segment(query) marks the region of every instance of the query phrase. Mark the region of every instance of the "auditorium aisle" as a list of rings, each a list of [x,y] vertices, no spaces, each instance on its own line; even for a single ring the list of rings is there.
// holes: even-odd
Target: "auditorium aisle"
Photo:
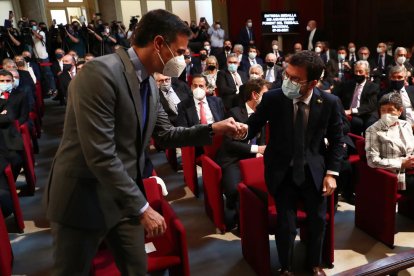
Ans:
[[[230,233],[223,235],[215,234],[215,228],[205,214],[203,200],[195,198],[184,185],[182,172],[177,173],[171,170],[165,159],[165,155],[154,151],[151,155],[158,174],[164,179],[169,191],[168,199],[186,228],[188,242],[191,274],[198,276],[218,276],[222,275],[247,276],[255,274],[244,260],[241,253],[240,239],[236,234]],[[13,275],[27,275],[40,276],[49,275],[52,262],[52,241],[49,224],[45,218],[42,202],[43,193],[52,160],[58,146],[63,126],[64,108],[49,100],[46,100],[46,114],[43,120],[43,132],[40,141],[40,152],[36,157],[37,190],[33,197],[20,197],[26,227],[25,232],[21,234],[10,234],[14,255]],[[335,217],[335,268],[325,270],[329,276],[338,272],[403,251],[414,248],[414,222],[397,215],[397,224],[396,245],[394,249],[389,248],[373,239],[354,227],[354,215],[353,206],[341,202]],[[271,256],[274,275],[278,275],[275,247],[275,243],[271,241]],[[295,254],[296,267],[300,267],[304,262],[304,254]],[[14,219],[8,218],[7,223],[10,230],[14,230]],[[414,275],[414,270],[400,272],[400,276]],[[295,252],[302,251],[303,245],[298,242]]]

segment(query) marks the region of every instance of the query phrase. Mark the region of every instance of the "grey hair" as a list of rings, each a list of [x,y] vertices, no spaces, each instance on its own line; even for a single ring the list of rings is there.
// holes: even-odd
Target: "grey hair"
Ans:
[[[233,53],[230,53],[227,57],[227,61],[228,59],[233,57],[238,58],[237,54]]]
[[[276,59],[276,55],[273,53],[268,53],[266,56],[265,60],[269,58],[270,57],[274,57],[275,61]]]
[[[253,69],[258,68],[261,73],[262,76],[264,72],[263,71],[263,67],[259,64],[255,64],[251,66],[249,70],[249,76],[252,70]]]
[[[381,98],[379,101],[379,105],[380,107],[387,104],[391,104],[394,105],[395,108],[399,110],[403,107],[403,104],[402,99],[400,93],[394,92],[386,94],[385,95],[381,97]]]
[[[244,51],[244,49],[242,45],[240,44],[235,44],[233,48],[233,52],[234,51],[238,49],[242,52]]]
[[[399,51],[404,51],[406,55],[407,53],[407,49],[404,47],[397,47],[394,52],[394,56],[396,56]]]
[[[406,77],[407,75],[407,69],[403,66],[399,66],[398,65],[391,67],[391,69],[389,71],[388,75],[390,78],[393,74],[397,73],[399,73],[403,72]]]
[[[370,69],[369,62],[365,60],[360,60],[356,62],[355,65],[356,66],[362,65],[364,66],[367,73],[370,73]]]

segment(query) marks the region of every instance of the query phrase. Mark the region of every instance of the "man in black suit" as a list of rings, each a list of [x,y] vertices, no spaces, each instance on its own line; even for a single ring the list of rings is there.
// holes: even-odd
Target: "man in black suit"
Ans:
[[[232,44],[230,40],[225,40],[224,43],[224,51],[220,52],[216,57],[218,61],[220,70],[224,69],[227,65],[227,57],[232,51]]]
[[[337,53],[336,50],[332,49],[330,49],[330,45],[328,41],[323,41],[322,44],[323,48],[322,50],[321,57],[325,64],[327,64],[329,60],[338,58],[337,57]]]
[[[377,49],[377,54],[373,57],[373,61],[374,67],[370,70],[372,71],[372,75],[374,78],[374,82],[378,83],[379,85],[382,81],[382,86],[384,86],[384,82],[385,82],[387,78],[386,74],[386,70],[393,61],[393,57],[389,55],[386,53],[387,47],[385,43],[383,42],[379,42],[376,51]]]
[[[410,77],[414,75],[414,68],[407,59],[407,52],[406,48],[402,47],[397,47],[394,52],[394,59],[392,63],[388,66],[386,71],[388,76],[388,74],[389,70],[393,67],[396,66],[405,67],[405,68],[407,71],[407,79],[408,81]]]
[[[194,74],[201,74],[201,69],[200,60],[197,58],[193,58],[192,55],[190,48],[187,48],[185,52],[184,53],[184,58],[186,65],[186,66],[182,73],[179,77],[180,80],[186,83],[190,83],[191,79]]]
[[[354,68],[354,78],[348,81],[340,84],[334,88],[333,94],[337,95],[341,100],[347,116],[352,116],[351,125],[351,132],[355,134],[360,135],[372,124],[378,119],[378,108],[377,103],[379,91],[379,85],[369,81],[370,69],[367,61],[356,61]]]
[[[386,94],[395,92],[400,94],[402,99],[403,105],[403,111],[400,118],[407,121],[412,125],[414,130],[414,110],[413,112],[414,104],[414,86],[406,86],[407,82],[408,72],[406,68],[402,66],[394,66],[389,69],[388,77],[389,79],[389,88],[385,91],[381,93],[378,98],[379,99]]]
[[[254,45],[255,43],[255,36],[252,28],[253,24],[252,23],[252,19],[247,19],[246,21],[246,25],[240,30],[239,37],[239,42],[246,50],[249,45]]]
[[[192,97],[192,93],[188,85],[177,78],[173,78],[163,75],[159,73],[155,73],[154,78],[159,88],[160,97],[160,101],[165,111],[168,115],[168,117],[173,126],[177,126],[176,122],[178,113],[178,109],[177,107],[180,102]]]
[[[238,104],[237,96],[239,93],[239,89],[241,85],[247,82],[248,78],[246,73],[242,71],[237,69],[239,66],[239,62],[238,58],[236,54],[230,54],[227,58],[227,66],[224,70],[220,70],[217,74],[216,86],[217,86],[219,96],[222,98],[226,111]]]
[[[359,60],[363,60],[368,61],[371,71],[374,67],[375,69],[375,64],[374,59],[370,57],[370,51],[368,47],[364,46],[363,46],[359,48],[358,53],[358,58]]]
[[[242,57],[241,66],[242,71],[247,72],[249,72],[250,67],[253,65],[259,64],[259,65],[263,66],[263,62],[262,58],[258,56],[257,50],[256,46],[252,45],[248,47],[248,51],[247,55],[243,55]]]
[[[237,209],[238,201],[238,195],[237,186],[241,179],[239,165],[238,161],[243,159],[256,157],[257,156],[262,156],[266,147],[264,131],[262,131],[258,136],[250,140],[242,141],[234,140],[228,137],[224,137],[223,142],[218,151],[215,160],[222,169],[222,182],[223,191],[226,196],[226,208],[229,210],[233,210]],[[237,122],[246,123],[249,116],[255,112],[256,108],[260,103],[264,93],[268,91],[269,83],[263,79],[254,79],[248,81],[245,85],[243,102],[239,105],[229,110],[228,117],[233,117]],[[230,224],[238,222],[236,221],[230,222]]]
[[[51,68],[55,78],[56,80],[59,75],[60,75],[63,70],[63,64],[62,60],[65,55],[65,53],[61,48],[57,48],[55,51],[55,60],[53,60]]]
[[[224,121],[206,125],[200,125],[189,128],[176,128],[172,126],[159,101],[159,93],[152,75],[156,71],[172,77],[178,77],[185,66],[182,56],[187,46],[191,30],[179,17],[165,10],[159,9],[150,11],[143,16],[135,29],[133,45],[129,50],[119,49],[113,54],[97,58],[87,63],[70,84],[63,135],[52,166],[44,197],[47,208],[47,218],[51,221],[54,250],[54,262],[51,275],[89,275],[91,262],[101,242],[105,239],[115,257],[117,267],[123,275],[146,275],[147,265],[144,241],[144,235],[151,237],[162,235],[166,229],[166,223],[162,216],[150,207],[144,194],[142,179],[145,158],[144,152],[152,136],[161,146],[170,147],[190,145],[199,146],[212,142],[212,133],[235,135],[240,129],[240,125],[230,118]]]
[[[272,43],[272,48],[271,52],[276,55],[276,63],[278,66],[282,66],[283,64],[284,58],[284,54],[279,48],[279,44],[278,40],[273,40]]]
[[[270,139],[264,154],[265,172],[265,179],[270,194],[274,197],[277,209],[276,236],[276,242],[281,270],[281,275],[292,275],[292,267],[294,244],[296,233],[296,212],[298,199],[303,199],[308,218],[309,235],[307,246],[307,264],[312,275],[325,275],[321,265],[321,259],[325,227],[327,204],[326,196],[332,195],[336,187],[336,178],[339,173],[343,151],[343,137],[341,116],[337,97],[321,91],[316,86],[324,68],[323,62],[313,51],[303,51],[292,56],[285,72],[282,88],[266,92],[261,103],[247,121],[248,131],[246,139],[252,139],[264,126],[268,121],[270,129]],[[328,144],[323,141],[327,138]]]
[[[72,55],[65,55],[62,60],[63,64],[63,68],[62,73],[58,76],[59,84],[58,97],[60,104],[61,105],[65,105],[67,100],[67,93],[69,85],[72,79],[75,77],[76,73],[76,64],[74,59]]]
[[[282,84],[282,76],[283,68],[275,64],[277,59],[275,54],[273,53],[268,53],[266,56],[265,60],[265,64],[263,66],[264,76],[267,82],[271,83],[271,89],[280,88]]]
[[[322,41],[325,39],[321,30],[317,28],[317,22],[314,20],[310,20],[307,25],[306,29],[309,33],[309,35],[307,37],[304,45],[305,49],[310,50],[314,50],[316,42],[318,41]]]
[[[211,96],[206,97],[207,87],[207,81],[205,76],[201,75],[195,75],[191,86],[192,92],[192,96],[180,102],[177,107],[178,111],[178,115],[176,120],[177,126],[188,127],[200,124],[209,124],[223,120],[225,116],[224,106],[222,101],[219,97]]]

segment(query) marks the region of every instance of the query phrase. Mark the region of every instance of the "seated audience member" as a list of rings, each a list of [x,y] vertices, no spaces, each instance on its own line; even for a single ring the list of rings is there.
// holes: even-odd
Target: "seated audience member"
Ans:
[[[277,60],[276,54],[272,53],[268,53],[265,58],[265,64],[263,65],[264,75],[267,82],[271,83],[271,89],[280,88],[282,84],[282,74],[283,68],[279,66],[276,64]]]
[[[279,44],[278,40],[272,40],[272,52],[276,57],[276,63],[278,66],[282,66],[284,59],[284,55],[282,51],[280,51]]]
[[[350,73],[352,69],[352,68],[348,61],[346,60],[347,52],[346,48],[343,46],[339,46],[337,52],[337,56],[333,57],[337,62],[338,64],[338,80],[341,81],[349,80],[351,78]]]
[[[193,64],[195,68],[194,71],[199,72],[201,73],[205,71],[207,66],[206,64],[206,60],[208,56],[207,51],[206,49],[202,48],[199,53],[199,57],[194,57],[192,60]]]
[[[404,66],[395,66],[390,69],[388,73],[389,83],[389,88],[382,93],[381,92],[381,96],[385,94],[394,92],[399,93],[402,99],[403,105],[403,111],[400,119],[405,120],[414,127],[414,110],[413,112],[414,104],[414,86],[406,86],[407,82],[407,78],[408,72]]]
[[[191,87],[192,93],[192,97],[186,99],[180,102],[177,107],[178,111],[177,121],[176,119],[177,126],[189,127],[200,124],[210,124],[224,119],[224,106],[221,98],[213,96],[206,97],[207,89],[207,81],[205,77],[201,75],[194,75]]]
[[[338,67],[337,63],[334,59],[330,59],[326,64],[325,70],[322,79],[319,81],[318,86],[321,89],[327,92],[332,92],[335,86],[339,83],[337,78],[338,72]]]
[[[241,179],[239,165],[239,161],[243,159],[256,157],[257,156],[262,156],[266,147],[265,144],[265,132],[263,131],[258,136],[251,140],[247,141],[242,141],[234,140],[228,137],[224,137],[223,143],[217,153],[215,160],[222,169],[222,183],[223,191],[226,197],[226,208],[229,210],[233,210],[238,209],[238,195],[237,186]],[[245,123],[250,115],[255,112],[256,106],[260,104],[263,95],[268,89],[269,83],[262,78],[249,80],[245,85],[245,90],[243,102],[239,105],[229,110],[228,117],[232,117],[238,122]],[[236,221],[230,222],[230,224],[238,222]]]
[[[206,60],[206,66],[207,64],[206,70],[201,74],[206,77],[207,81],[207,92],[208,96],[215,95],[216,93],[216,84],[218,69],[218,62],[215,56],[209,56]]]
[[[363,60],[368,61],[369,64],[371,69],[374,68],[375,68],[375,64],[373,60],[370,56],[370,51],[368,47],[364,46],[363,46],[359,48],[358,53],[358,58],[359,60]]]
[[[16,180],[20,171],[22,162],[21,153],[23,149],[23,144],[21,136],[15,126],[16,119],[21,124],[26,122],[28,118],[28,112],[29,114],[27,99],[26,95],[17,89],[13,88],[14,82],[13,76],[11,72],[4,70],[0,70],[0,130],[4,144],[5,151],[2,152],[1,156],[5,157],[12,167],[13,174]]]
[[[35,102],[36,96],[36,89],[35,82],[36,78],[33,73],[33,70],[31,74],[27,69],[25,60],[20,56],[15,56],[16,60],[19,65],[17,68],[17,70],[19,77],[18,86],[24,91],[28,98],[30,109],[31,110],[33,110]],[[14,70],[14,65],[18,66],[14,62],[12,67],[10,62],[10,66],[4,67],[5,69],[9,71],[16,70],[15,68]]]
[[[315,48],[314,50],[316,54],[322,58],[323,47],[323,43],[321,41],[317,41],[315,44]]]
[[[296,53],[300,52],[304,49],[303,48],[301,43],[295,43],[293,49],[294,51],[292,52]]]
[[[179,77],[180,80],[190,85],[191,83],[192,76],[196,74],[201,74],[201,64],[200,60],[196,57],[193,61],[192,54],[190,48],[186,48],[186,49],[184,53],[184,58],[186,65],[186,66],[182,73]]]
[[[377,48],[377,53],[373,58],[373,62],[374,66],[372,69],[372,75],[374,78],[374,82],[378,83],[379,84],[387,79],[386,70],[388,67],[393,61],[393,60],[392,56],[391,56],[386,53],[387,47],[385,43],[383,42],[379,42]]]
[[[408,81],[410,77],[414,75],[414,68],[409,62],[407,59],[407,52],[406,48],[402,47],[398,47],[395,49],[394,56],[394,60],[387,68],[387,74],[391,68],[395,66],[405,67],[405,68],[407,72],[407,79]]]
[[[18,55],[17,54],[14,58],[14,62],[16,63],[17,69],[21,71],[25,71],[29,72],[30,76],[32,79],[34,84],[41,79],[37,79],[32,67],[29,67],[28,64],[23,57],[24,56]]]
[[[398,119],[403,111],[403,101],[399,93],[390,93],[383,96],[379,102],[379,107],[381,118],[366,130],[366,142],[365,146],[367,161],[369,167],[385,169],[398,175],[398,190],[403,191],[406,193],[414,194],[414,174],[406,174],[406,171],[414,170],[414,138],[411,125],[406,121]]]
[[[62,60],[65,55],[65,53],[62,48],[57,48],[55,51],[55,58],[57,59],[52,62],[52,66],[51,68],[54,75],[56,79],[62,72],[63,68],[63,64]]]
[[[63,57],[63,68],[62,75],[61,73],[58,77],[59,81],[59,85],[58,98],[61,106],[66,104],[67,94],[68,88],[71,81],[75,76],[76,74],[76,69],[75,60],[73,56],[68,54]]]
[[[207,57],[211,55],[211,45],[209,41],[205,41],[204,40],[202,49],[205,49],[206,51]]]
[[[239,62],[239,66],[241,66],[241,62],[243,57],[244,49],[243,45],[239,44],[235,44],[233,48],[233,53],[236,54],[236,58],[237,57]],[[241,69],[243,68],[239,68],[237,69]],[[226,61],[227,63],[227,60]]]
[[[84,58],[86,63],[87,62],[88,62],[94,59],[96,57],[91,53],[86,53]]]
[[[234,106],[236,106],[238,103],[237,95],[239,94],[239,89],[242,84],[246,82],[248,78],[246,73],[242,71],[237,69],[239,66],[239,61],[236,54],[230,54],[227,58],[227,67],[219,71],[217,75],[217,79],[216,83],[218,91],[218,95],[222,98],[225,108],[228,110]]]
[[[7,100],[7,110],[13,109],[13,115],[9,114],[11,116],[21,124],[23,124],[28,121],[29,117],[29,112],[34,109],[35,100],[35,96],[30,89],[30,87],[20,84],[20,78],[19,74],[17,70],[9,70],[13,77],[13,86],[11,91]]]
[[[79,59],[77,63],[76,64],[76,72],[79,73],[85,64],[87,62],[83,59]]]
[[[349,64],[350,64],[352,68],[354,64],[358,59],[358,58],[356,54],[356,47],[354,43],[353,42],[349,42],[348,45],[348,53],[347,60]]]
[[[257,64],[263,65],[263,60],[258,56],[258,52],[256,46],[252,45],[248,47],[248,51],[247,55],[243,55],[241,63],[242,71],[247,72],[249,71],[250,66]]]
[[[360,135],[368,127],[377,120],[377,100],[379,92],[379,86],[376,84],[369,81],[369,74],[370,70],[368,62],[364,61],[357,61],[354,67],[354,79],[341,83],[334,89],[333,94],[337,95],[341,99],[346,115],[352,116],[351,123],[351,132]]]
[[[230,40],[225,40],[224,43],[224,48],[223,46],[224,51],[223,51],[217,55],[216,54],[217,61],[218,59],[219,68],[225,68],[227,60],[227,56],[232,52],[232,44]]]
[[[322,44],[323,49],[322,50],[321,57],[322,59],[325,63],[326,65],[331,59],[335,60],[337,56],[337,52],[333,49],[330,48],[330,45],[328,41],[323,41]]]
[[[251,66],[248,73],[249,73],[249,80],[258,79],[264,79],[264,74],[262,66],[258,64],[256,64]],[[245,95],[246,91],[246,86],[248,82],[246,82],[246,83],[240,86],[240,92],[237,99],[238,100],[235,104],[234,103],[235,107],[242,105],[246,102],[246,97]],[[268,84],[269,87],[270,85],[270,83],[266,83]]]
[[[176,127],[176,121],[178,113],[177,107],[180,102],[188,98],[192,98],[192,94],[190,89],[187,84],[176,78],[165,76],[159,73],[155,73],[154,78],[156,82],[159,89],[160,97],[160,101],[163,107],[166,112],[171,123]]]
[[[40,66],[36,60],[35,59],[34,60],[30,51],[24,51],[23,50],[22,55],[27,64],[27,67],[32,69],[35,75],[37,80],[41,80],[41,71]]]

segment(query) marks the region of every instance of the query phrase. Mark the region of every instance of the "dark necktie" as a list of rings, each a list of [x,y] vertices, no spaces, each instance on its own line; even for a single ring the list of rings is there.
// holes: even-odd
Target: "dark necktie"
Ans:
[[[142,132],[145,128],[147,119],[148,98],[149,88],[149,77],[148,77],[142,81],[140,85],[140,92],[142,108],[142,121],[141,128]]]
[[[384,69],[384,65],[382,57],[384,56],[380,55],[379,58],[378,67],[382,69],[383,67]]]
[[[305,178],[304,163],[304,159],[305,125],[304,121],[305,117],[305,103],[301,102],[298,102],[297,105],[298,108],[296,113],[296,117],[294,125],[294,140],[293,169],[293,173],[292,175],[293,181],[296,185],[300,185],[304,182]]]

